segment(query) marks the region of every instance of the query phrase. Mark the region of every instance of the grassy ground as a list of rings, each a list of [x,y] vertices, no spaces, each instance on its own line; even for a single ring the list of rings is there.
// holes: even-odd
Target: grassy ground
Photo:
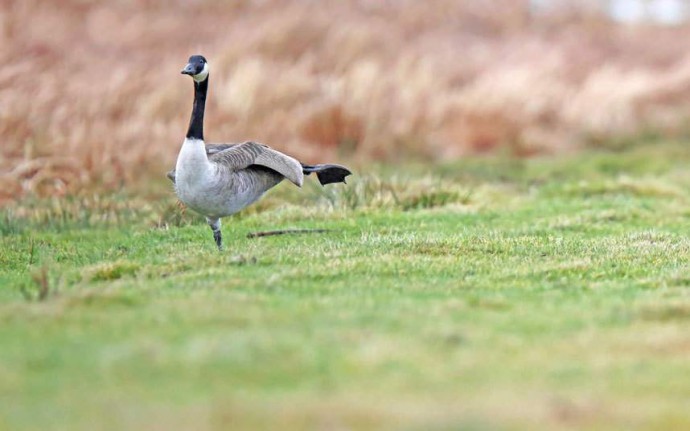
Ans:
[[[604,153],[541,160],[477,159],[434,168],[423,166],[362,168],[347,187],[323,190],[311,185],[301,192],[284,183],[255,208],[224,222],[227,251],[215,251],[209,229],[192,214],[181,214],[169,192],[153,198],[83,197],[51,202],[29,202],[3,211],[0,246],[0,429],[348,429],[689,429],[690,423],[690,157],[685,144],[653,144]],[[247,232],[290,227],[329,228],[329,233],[248,239]]]

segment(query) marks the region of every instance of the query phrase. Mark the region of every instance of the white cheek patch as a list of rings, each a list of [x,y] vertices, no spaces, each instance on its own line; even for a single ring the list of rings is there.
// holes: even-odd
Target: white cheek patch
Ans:
[[[201,82],[205,80],[208,76],[209,72],[209,68],[208,63],[205,63],[204,66],[203,70],[199,73],[195,75],[192,76],[195,82]]]

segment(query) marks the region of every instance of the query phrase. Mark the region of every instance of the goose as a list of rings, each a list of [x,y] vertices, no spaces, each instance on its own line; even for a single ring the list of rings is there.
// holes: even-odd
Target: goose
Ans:
[[[333,164],[307,165],[266,145],[251,141],[235,144],[205,144],[203,126],[205,105],[209,82],[209,64],[202,55],[192,55],[181,73],[192,77],[194,86],[194,102],[188,130],[178,155],[175,168],[166,175],[173,183],[176,194],[180,201],[205,218],[213,233],[213,237],[219,250],[223,249],[221,230],[221,218],[236,213],[261,198],[264,193],[286,179],[301,188],[304,176],[315,173],[322,186],[327,184],[345,182],[345,178],[352,173],[346,167]]]

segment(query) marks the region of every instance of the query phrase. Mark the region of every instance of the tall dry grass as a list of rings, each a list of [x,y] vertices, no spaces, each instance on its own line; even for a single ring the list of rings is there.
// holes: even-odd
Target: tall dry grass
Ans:
[[[313,162],[349,156],[354,159],[416,157],[439,159],[504,148],[517,155],[575,150],[585,144],[638,133],[648,129],[671,135],[683,129],[690,102],[689,28],[619,27],[597,15],[572,12],[542,16],[530,15],[526,1],[307,0],[235,1],[123,0],[100,2],[85,0],[0,0],[0,137],[0,201],[7,202],[28,194],[61,195],[86,187],[113,190],[163,176],[164,169],[173,163],[188,122],[192,93],[190,80],[178,74],[190,53],[204,53],[212,64],[211,89],[206,125],[208,141],[256,139]]]

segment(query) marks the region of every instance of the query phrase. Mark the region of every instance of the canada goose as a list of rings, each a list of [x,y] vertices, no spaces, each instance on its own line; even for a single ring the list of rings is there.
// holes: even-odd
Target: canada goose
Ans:
[[[262,144],[250,141],[237,144],[205,144],[203,133],[203,122],[209,77],[209,65],[202,55],[192,55],[181,73],[192,76],[195,90],[193,108],[187,133],[178,156],[175,169],[168,173],[168,177],[173,181],[178,198],[187,206],[204,216],[213,233],[217,247],[222,250],[221,225],[220,218],[236,213],[257,200],[267,191],[286,178],[300,188],[303,183],[303,176],[314,172],[322,185],[341,182],[345,183],[345,178],[352,173],[345,167],[331,164],[305,165],[293,158]]]

